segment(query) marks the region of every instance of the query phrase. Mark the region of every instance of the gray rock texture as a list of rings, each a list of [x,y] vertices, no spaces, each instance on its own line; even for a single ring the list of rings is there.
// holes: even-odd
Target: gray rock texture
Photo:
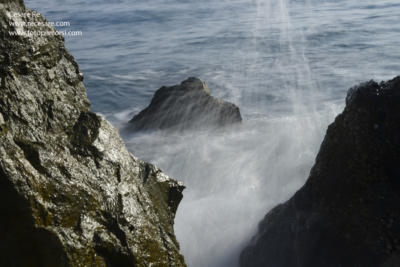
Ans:
[[[242,119],[239,108],[233,104],[214,97],[210,95],[210,90],[204,82],[197,78],[191,77],[184,81],[179,85],[168,87],[164,86],[157,90],[154,95],[149,106],[133,117],[130,123],[130,128],[136,130],[167,129],[181,130],[192,129],[196,129],[210,127],[221,127],[234,124],[242,121]]]
[[[0,0],[0,225],[0,266],[38,266],[42,267],[71,266],[185,266],[173,228],[175,212],[181,199],[184,186],[168,177],[157,168],[138,159],[128,152],[117,131],[106,120],[90,111],[90,105],[82,82],[83,76],[71,55],[66,51],[62,37],[57,35],[39,36],[11,36],[9,31],[25,29],[21,26],[11,26],[10,22],[45,21],[42,16],[16,17],[11,13],[31,13],[21,1],[10,1]],[[54,28],[46,26],[36,26],[28,30],[55,33]]]
[[[241,253],[241,267],[261,266],[282,267],[307,267],[334,266],[393,267],[400,266],[400,92],[400,76],[390,81],[379,84],[372,81],[350,89],[347,97],[345,109],[329,127],[314,166],[306,183],[289,201],[276,207],[266,215],[260,224],[258,233],[250,245]]]

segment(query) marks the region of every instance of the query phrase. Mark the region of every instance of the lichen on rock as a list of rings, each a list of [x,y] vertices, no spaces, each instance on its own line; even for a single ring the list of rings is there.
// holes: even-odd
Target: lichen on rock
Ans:
[[[1,1],[0,7],[0,207],[2,218],[0,222],[0,266],[185,266],[173,228],[175,212],[182,197],[183,185],[165,175],[157,168],[136,158],[128,152],[116,129],[102,117],[90,111],[90,104],[82,81],[83,76],[72,56],[65,50],[63,38],[59,35],[33,36],[12,36],[8,34],[16,28],[9,23],[16,20],[29,21],[46,21],[42,16],[13,17],[11,13],[30,13],[21,1]],[[55,32],[53,28],[39,25],[35,30]]]

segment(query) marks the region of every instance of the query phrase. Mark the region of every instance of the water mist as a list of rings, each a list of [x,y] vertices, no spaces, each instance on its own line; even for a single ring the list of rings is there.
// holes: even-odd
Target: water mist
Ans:
[[[187,187],[176,217],[175,230],[187,263],[189,267],[235,267],[242,248],[256,231],[257,224],[271,208],[290,197],[306,180],[327,127],[342,108],[346,88],[368,79],[383,80],[398,75],[400,56],[398,42],[400,30],[398,19],[400,4],[396,0],[375,1],[339,0],[335,1],[243,0],[208,0],[198,1],[164,0],[144,1],[140,0],[96,1],[96,6],[86,1],[70,0],[49,1],[45,0],[26,0],[27,5],[45,14],[49,21],[71,20],[74,30],[84,30],[84,38],[66,38],[67,47],[76,58],[85,76],[85,82],[94,111],[102,113],[117,126],[121,126],[148,104],[154,91],[163,85],[177,84],[191,76],[196,76],[206,81],[214,95],[234,103],[240,107],[244,120],[242,124],[226,130],[177,133],[156,132],[122,136],[133,154],[160,167],[169,175],[184,182]]]
[[[255,23],[247,30],[252,34],[248,35],[251,54],[247,53],[246,48],[238,48],[235,57],[242,57],[242,64],[236,66],[232,76],[232,71],[225,71],[226,75],[220,75],[210,81],[215,85],[228,88],[233,84],[246,86],[246,92],[233,88],[226,95],[229,100],[237,103],[241,109],[244,119],[242,125],[218,131],[202,131],[179,133],[158,132],[134,135],[126,139],[133,152],[143,158],[156,164],[171,176],[183,181],[187,187],[175,221],[175,230],[188,266],[194,267],[209,266],[237,266],[239,253],[255,232],[257,224],[269,209],[288,198],[305,182],[327,125],[338,111],[338,106],[318,106],[313,104],[318,97],[305,53],[303,32],[293,32],[287,0],[274,1],[273,0],[258,1],[254,10],[256,15]],[[248,82],[253,78],[269,80],[269,87]],[[269,58],[260,58],[259,49],[268,50]],[[268,69],[258,69],[260,60],[267,61]],[[258,100],[259,96],[266,96],[263,101]]]

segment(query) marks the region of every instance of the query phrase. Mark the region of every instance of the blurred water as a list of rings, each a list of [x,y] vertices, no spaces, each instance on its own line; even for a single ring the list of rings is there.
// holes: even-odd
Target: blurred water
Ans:
[[[169,175],[183,181],[187,187],[176,218],[175,230],[188,266],[235,266],[240,250],[254,233],[258,222],[270,208],[290,197],[304,182],[312,165],[327,126],[341,110],[347,87],[372,78],[377,80],[388,79],[399,74],[400,6],[399,1],[313,0],[202,0],[112,0],[81,1],[75,0],[26,0],[27,5],[45,14],[50,21],[67,20],[71,22],[71,30],[83,30],[83,37],[67,37],[67,47],[76,58],[85,75],[85,82],[94,111],[104,114],[119,128],[134,114],[148,104],[155,90],[161,86],[176,84],[190,76],[196,76],[206,81],[214,95],[235,103],[240,107],[244,120],[243,124],[227,131],[206,131],[175,134],[159,132],[123,136],[130,150],[136,155],[159,166]]]

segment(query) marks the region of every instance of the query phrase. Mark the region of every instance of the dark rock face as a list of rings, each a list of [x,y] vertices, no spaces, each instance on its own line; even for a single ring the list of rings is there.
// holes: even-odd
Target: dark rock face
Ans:
[[[149,106],[133,117],[130,127],[135,130],[165,129],[170,128],[180,130],[207,127],[218,127],[230,125],[242,121],[241,115],[238,107],[233,104],[218,99],[210,95],[210,91],[204,82],[196,78],[189,78],[178,85],[167,87],[162,87],[155,93]]]
[[[372,81],[350,89],[346,101],[346,108],[329,127],[314,166],[306,183],[289,201],[276,207],[266,215],[260,224],[258,233],[250,244],[241,254],[241,267],[260,266],[287,267],[350,266],[400,266],[400,107],[400,76],[390,81],[379,84]]]
[[[90,111],[90,106],[82,81],[83,77],[75,61],[65,48],[62,37],[54,35],[40,36],[12,36],[8,33],[16,29],[9,22],[33,21],[42,22],[46,20],[41,16],[17,17],[10,15],[15,12],[30,13],[21,1],[4,1],[0,2],[0,183],[0,266],[155,266],[185,266],[173,228],[175,213],[182,196],[183,185],[162,173],[159,169],[136,158],[127,151],[116,129],[104,119]],[[46,26],[38,26],[28,30],[55,32],[53,28]]]

